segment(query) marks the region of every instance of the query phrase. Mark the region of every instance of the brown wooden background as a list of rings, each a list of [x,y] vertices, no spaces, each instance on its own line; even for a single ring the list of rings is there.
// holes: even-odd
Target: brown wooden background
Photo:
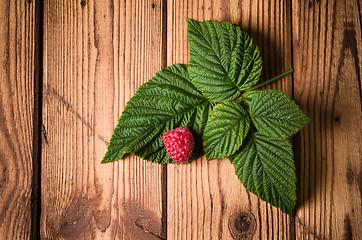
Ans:
[[[133,0],[0,0],[0,239],[166,239],[314,239],[361,239],[362,231],[362,135],[361,74],[362,65],[361,0],[316,0],[269,1],[255,0]],[[245,190],[235,175],[233,167],[226,159],[207,162],[202,158],[185,166],[153,164],[132,156],[123,161],[104,165],[100,163],[111,135],[125,104],[139,87],[162,68],[173,63],[188,63],[188,52],[186,17],[198,20],[227,20],[239,25],[252,36],[262,51],[264,80],[293,67],[296,72],[268,87],[283,90],[296,101],[313,121],[293,138],[298,180],[298,202],[295,217],[289,217]]]

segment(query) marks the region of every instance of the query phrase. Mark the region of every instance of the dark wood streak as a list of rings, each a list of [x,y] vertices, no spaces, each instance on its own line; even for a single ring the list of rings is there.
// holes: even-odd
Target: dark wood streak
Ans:
[[[313,185],[314,187],[314,192],[317,193],[319,187],[319,194],[320,196],[319,201],[322,202],[322,196],[323,190],[318,184],[318,180],[316,180],[321,178],[323,174],[323,164],[322,160],[323,150],[322,152],[321,150],[319,155],[317,149],[315,152],[315,176],[314,180],[315,184]],[[318,89],[315,89],[315,98],[318,103],[316,101],[314,104],[314,112],[318,112],[317,111],[321,112],[321,108],[322,104],[320,99],[318,96]],[[322,19],[321,16],[321,5],[319,1],[318,12],[318,24],[317,22],[318,29],[317,33],[318,31],[317,39],[321,39],[321,30],[320,28]],[[319,131],[314,134],[315,135],[314,139],[316,144],[318,141],[318,137],[322,139],[323,133],[322,134],[322,129],[323,128],[319,127]],[[317,79],[321,79],[323,74],[321,70],[321,68],[318,63],[316,70],[317,73],[316,76]],[[320,228],[318,231],[318,227],[321,226],[321,222],[317,223],[317,217],[315,217],[313,227],[314,228],[316,232],[320,232]],[[318,58],[320,52],[321,44],[317,44],[317,48]],[[318,124],[322,124],[322,114],[319,114]],[[317,204],[316,206],[315,204],[314,209],[315,216],[317,216]],[[320,172],[318,172],[318,168],[320,168]],[[320,216],[322,210],[320,208]],[[316,196],[316,201],[318,201],[317,198]],[[318,126],[315,128],[318,129]]]
[[[329,238],[332,239],[332,220],[333,204],[332,206],[334,196],[332,195],[329,204],[330,211],[329,222]],[[336,16],[337,10],[336,12],[337,1],[335,1],[333,5],[333,6],[332,29],[336,24]],[[332,176],[334,176],[335,163],[335,159],[334,154],[333,154],[331,164]],[[334,91],[332,98],[332,117],[334,114],[334,109],[336,93]],[[334,142],[334,138],[332,138],[331,141],[331,148],[332,152],[334,152],[334,148],[335,144]],[[334,41],[334,37],[335,31],[332,31],[331,43],[333,46]],[[334,136],[334,133],[333,122],[331,122],[331,128],[332,136]],[[332,180],[331,186],[331,190],[333,193],[334,187],[334,180]],[[333,75],[332,74],[332,66],[330,66],[329,71],[329,76]],[[330,62],[333,62],[333,56],[331,53],[330,58]],[[329,89],[331,89],[331,81],[329,81]]]
[[[162,165],[161,178],[161,192],[162,208],[161,213],[162,211],[161,222],[161,236],[163,236],[167,239],[167,211],[168,207],[167,194],[167,167],[165,164],[163,167]],[[167,20],[168,16],[167,9],[167,2],[166,0],[162,0],[160,5],[161,11],[162,36],[161,45],[161,67],[162,69],[166,67],[167,67],[167,44],[168,24]],[[152,10],[154,10],[157,4],[153,3],[152,4]]]
[[[360,4],[360,0],[356,0],[356,4],[358,9],[358,13],[359,23],[360,27],[362,27],[362,13]],[[359,33],[361,33],[360,36],[362,39],[362,31]]]
[[[136,220],[135,225],[140,228],[147,233],[148,233],[160,239],[165,239],[163,240],[167,239],[162,235],[160,235],[149,230],[145,227],[140,224],[139,224]]]
[[[296,216],[296,220],[299,225],[303,227],[301,228],[305,230],[309,233],[308,234],[312,235],[315,239],[323,239],[315,233],[315,232],[310,229],[310,227],[306,226],[298,216]]]
[[[349,217],[349,215],[346,215],[344,219],[344,227],[345,231],[344,236],[344,240],[353,240],[353,236],[352,231],[351,221]]]
[[[251,206],[252,202],[251,201],[250,194],[249,190],[245,189],[245,191],[247,195],[249,204],[248,209],[250,212],[251,210]]]
[[[43,17],[44,10],[43,1],[36,0],[34,8],[35,15],[34,16],[34,60],[35,64],[34,69],[34,105],[33,128],[33,139],[32,146],[33,144],[32,159],[33,169],[31,187],[32,191],[31,196],[31,213],[32,217],[31,230],[31,239],[40,239],[40,227],[41,205],[41,148],[43,138],[47,144],[46,134],[43,134],[42,113],[42,101],[43,83],[42,85],[43,77],[43,30],[44,24]],[[28,7],[32,7],[30,4]]]
[[[354,22],[347,22],[344,27],[342,44],[343,44],[340,51],[340,55],[338,67],[337,74],[336,90],[338,91],[339,89],[341,69],[343,65],[345,57],[346,51],[349,50],[351,51],[354,61],[355,65],[354,67],[356,71],[357,77],[357,84],[359,88],[360,103],[361,107],[361,113],[362,111],[362,97],[361,78],[361,74],[358,50],[357,46],[356,33],[355,27],[353,23]]]
[[[210,223],[209,228],[211,233],[212,232],[213,222],[213,210],[214,208],[213,197],[211,193],[211,191],[209,195],[210,209]],[[211,177],[209,171],[208,172],[208,189],[211,189],[210,179]],[[219,163],[216,164],[218,164],[218,168],[220,167]],[[208,164],[208,171],[210,166]]]
[[[223,227],[222,222],[225,215],[225,207],[224,194],[222,190],[222,184],[220,183],[222,180],[220,172],[221,170],[220,166],[220,162],[219,161],[217,165],[218,167],[218,173],[217,171],[218,177],[217,175],[218,182],[217,180],[218,186],[218,192],[220,199],[220,211],[219,224],[218,229],[219,227],[219,233],[218,231],[219,238],[222,238],[223,232]]]
[[[44,92],[45,97],[53,97],[60,103],[66,107],[68,111],[70,111],[75,117],[81,121],[84,126],[85,126],[103,142],[107,145],[110,143],[105,139],[105,138],[100,135],[96,133],[94,127],[89,124],[70,104],[60,95],[53,89],[52,90],[50,86],[46,86]],[[45,134],[45,139],[47,139],[46,135],[46,130],[44,126]],[[46,141],[47,142],[49,140],[46,140]]]
[[[358,189],[360,193],[361,204],[362,206],[362,169],[360,169],[357,178]]]
[[[257,200],[258,219],[259,233],[259,239],[262,240],[262,239],[263,233],[262,235],[263,229],[261,214],[260,201],[260,199]]]

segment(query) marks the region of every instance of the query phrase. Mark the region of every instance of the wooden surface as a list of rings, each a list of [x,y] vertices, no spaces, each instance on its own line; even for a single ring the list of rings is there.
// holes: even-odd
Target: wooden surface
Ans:
[[[39,20],[36,16],[39,7],[33,2],[0,0],[0,118],[0,239],[26,239],[37,234],[38,230],[37,217],[38,219],[37,193],[39,186],[37,157],[39,146],[37,137],[39,114],[36,101],[40,95],[35,96],[35,91],[38,87],[39,73],[39,50],[36,44],[40,40],[36,26]]]
[[[164,235],[162,218],[163,214],[163,169],[161,165],[153,164],[132,156],[126,160],[104,165],[100,164],[112,133],[125,104],[139,87],[161,69],[163,61],[162,44],[162,14],[160,2],[148,3],[141,1],[62,1],[45,1],[44,75],[43,108],[43,122],[46,134],[42,147],[42,199],[41,238],[122,239],[158,239],[145,231],[144,227],[157,234]]]
[[[361,77],[362,60],[361,5],[359,1],[326,1],[322,0],[300,1],[232,0],[228,1],[182,0],[158,0],[112,1],[88,0],[0,1],[0,79],[0,239],[143,239],[360,239],[362,220],[362,156],[362,104]],[[117,121],[126,103],[140,86],[165,66],[175,63],[187,63],[189,59],[187,38],[186,17],[198,20],[227,20],[237,24],[252,36],[262,52],[263,64],[262,81],[293,67],[295,73],[267,87],[281,90],[293,98],[313,121],[292,139],[297,167],[298,187],[298,201],[295,217],[290,217],[246,191],[235,175],[233,167],[227,159],[208,161],[202,158],[184,166],[176,165],[161,166],[147,162],[134,156],[111,164],[100,164]]]
[[[295,100],[313,120],[295,139],[294,150],[296,155],[298,182],[298,207],[296,215],[296,239],[360,239],[362,234],[362,164],[362,144],[362,112],[361,72],[362,66],[361,11],[359,1],[316,1],[311,3],[293,4],[293,65],[295,69],[294,80],[294,96]]]
[[[168,239],[231,239],[235,237],[253,237],[259,239],[285,239],[294,237],[294,230],[293,219],[267,204],[248,192],[242,185],[234,172],[234,168],[228,159],[207,161],[204,157],[187,165],[168,165],[167,170],[168,187],[167,191],[168,195],[167,215],[168,219],[167,232]],[[262,79],[266,80],[290,68],[292,56],[291,52],[290,5],[273,1],[269,4],[265,1],[206,1],[198,0],[181,1],[175,0],[168,2],[167,14],[169,23],[168,28],[167,64],[178,63],[185,63],[189,62],[187,35],[187,27],[185,19],[189,18],[201,21],[206,20],[230,21],[240,26],[251,35],[262,51],[263,67]],[[270,87],[282,90],[291,96],[292,90],[292,79],[290,75]],[[240,222],[244,225],[235,224]]]

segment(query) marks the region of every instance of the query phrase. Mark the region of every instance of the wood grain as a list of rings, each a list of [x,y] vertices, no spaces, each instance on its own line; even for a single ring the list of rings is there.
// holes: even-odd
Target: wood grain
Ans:
[[[299,201],[296,220],[296,239],[359,239],[362,234],[362,216],[361,212],[362,176],[361,162],[362,158],[362,124],[361,74],[362,65],[361,12],[360,1],[293,1],[293,61],[295,70],[294,87],[294,93],[295,99],[313,120],[295,139],[295,148],[297,157],[299,181]]]
[[[101,165],[100,163],[106,151],[106,147],[125,104],[139,87],[161,69],[165,59],[162,42],[164,34],[162,29],[163,13],[162,2],[145,0],[131,1],[86,1],[48,0],[45,4],[45,21],[43,114],[44,136],[42,143],[42,199],[41,237],[47,239],[158,239],[165,236],[165,225],[162,218],[165,214],[162,202],[165,191],[162,185],[164,178],[162,166],[150,163],[133,156],[115,163]]]
[[[43,4],[40,0],[18,1],[0,0],[0,135],[0,239],[37,239],[39,235],[43,239],[281,239],[358,239],[362,232],[362,171],[361,166],[362,118],[361,61],[362,43],[362,11],[360,1],[314,0],[309,1],[197,0],[137,0],[133,1],[111,0],[44,0],[44,30],[42,30]],[[298,204],[295,218],[289,217],[247,191],[235,176],[233,167],[227,159],[209,161],[201,158],[188,165],[174,165],[162,166],[147,162],[134,156],[112,164],[100,164],[117,121],[126,103],[140,86],[166,65],[189,62],[186,18],[198,20],[227,20],[237,24],[252,36],[262,52],[263,62],[262,81],[294,67],[295,73],[267,87],[281,90],[291,96],[313,120],[304,130],[293,138],[298,180]],[[41,183],[39,177],[38,148],[41,147]],[[41,206],[40,226],[38,222],[38,210]],[[37,193],[41,186],[41,205]],[[44,49],[40,39],[44,31]],[[43,103],[42,109],[38,109],[40,97]],[[43,75],[42,87],[37,81]]]
[[[233,165],[226,159],[206,162],[205,158],[201,158],[188,165],[177,166],[169,165],[167,169],[168,186],[167,193],[167,219],[168,223],[167,233],[168,239],[250,239],[294,239],[294,219],[262,201],[245,189],[235,175]],[[167,64],[178,63],[187,63],[189,59],[188,50],[186,18],[197,20],[215,20],[222,21],[227,20],[239,25],[242,29],[250,34],[261,49],[263,60],[263,69],[262,79],[266,80],[292,67],[291,40],[291,7],[288,1],[214,1],[192,0],[174,0],[168,2],[167,14],[168,22],[167,37]],[[291,96],[292,92],[292,77],[289,76],[268,87],[280,89]]]
[[[39,69],[37,65],[38,56],[36,47],[39,39],[37,34],[36,3],[32,1],[12,1],[0,0],[0,7],[0,122],[0,239],[28,239],[37,235],[37,229],[37,213],[36,206],[38,185],[37,178],[32,175],[37,172],[36,153],[37,145],[34,147],[34,140],[37,133],[37,126],[38,118],[35,103],[35,92],[38,86]]]

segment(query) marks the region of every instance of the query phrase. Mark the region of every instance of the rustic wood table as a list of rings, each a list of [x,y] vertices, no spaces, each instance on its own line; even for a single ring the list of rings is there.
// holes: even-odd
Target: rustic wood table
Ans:
[[[1,239],[225,239],[361,239],[362,231],[362,136],[361,73],[362,69],[361,0],[311,0],[274,1],[252,0],[168,0],[16,0],[0,0],[0,235]],[[161,165],[149,163],[135,156],[110,164],[100,164],[117,121],[125,105],[141,84],[150,79],[157,71],[171,64],[189,62],[186,18],[198,20],[227,20],[237,24],[252,36],[261,49],[263,62],[262,81],[291,68],[296,72],[267,87],[281,90],[293,98],[312,119],[311,123],[292,139],[297,169],[298,184],[296,216],[290,217],[246,191],[235,175],[233,167],[227,159],[207,162],[203,157],[187,165]]]

